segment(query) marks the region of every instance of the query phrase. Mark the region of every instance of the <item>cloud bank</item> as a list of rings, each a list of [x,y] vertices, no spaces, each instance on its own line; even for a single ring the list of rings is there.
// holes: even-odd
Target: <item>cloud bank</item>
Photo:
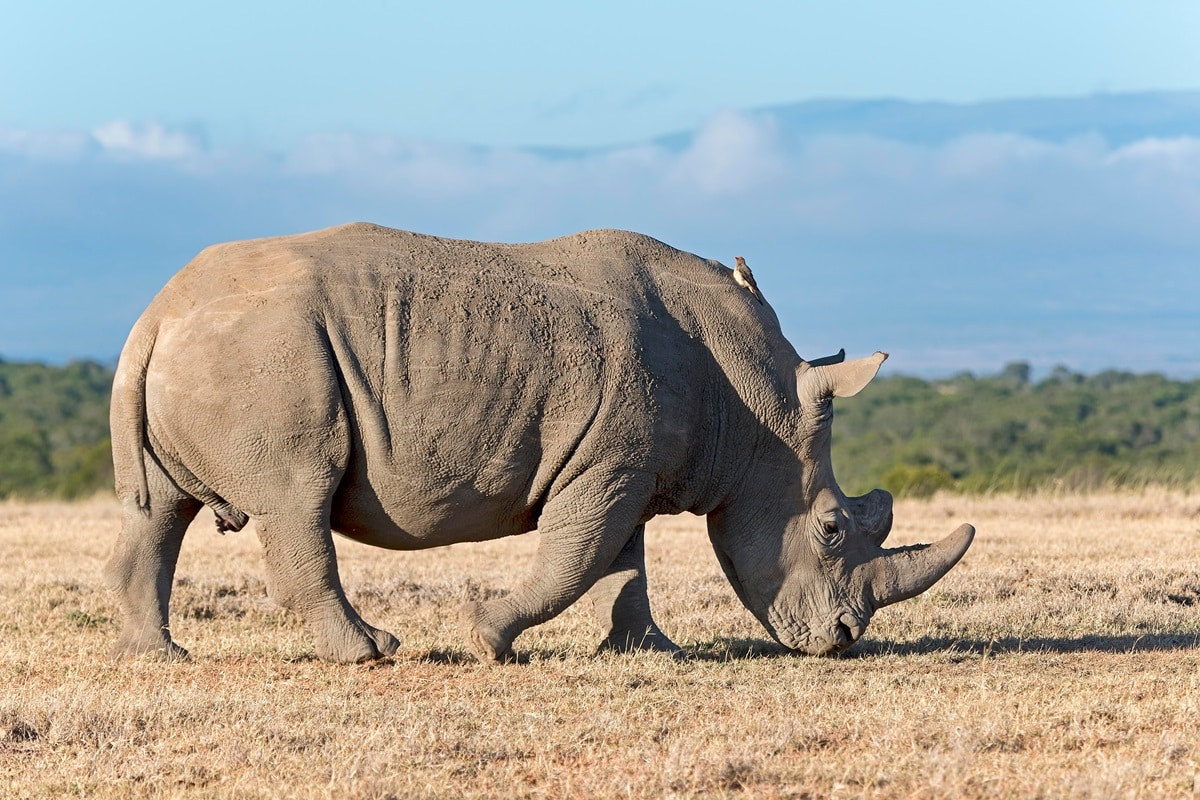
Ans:
[[[342,133],[309,137],[287,153],[208,146],[202,134],[117,120],[88,133],[0,129],[0,275],[6,288],[0,310],[0,357],[113,356],[141,308],[174,271],[210,242],[301,231],[359,219],[442,235],[510,241],[535,240],[595,227],[627,227],[724,261],[746,254],[800,352],[890,348],[903,370],[914,372],[985,371],[1017,359],[1089,369],[1110,367],[1199,375],[1200,136],[1147,137],[1112,145],[1100,130],[1054,140],[1012,132],[980,130],[925,144],[863,133],[795,133],[775,114],[723,112],[686,137],[611,149],[571,152],[477,147]]]

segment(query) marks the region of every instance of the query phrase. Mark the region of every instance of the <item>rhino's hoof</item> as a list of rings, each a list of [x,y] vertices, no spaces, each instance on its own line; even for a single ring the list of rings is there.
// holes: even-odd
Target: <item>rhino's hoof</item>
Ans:
[[[391,656],[396,652],[399,646],[398,640],[391,634],[360,621],[344,636],[336,637],[318,637],[317,648],[317,655],[324,660],[341,663],[361,663]]]
[[[374,637],[380,657],[389,657],[395,654],[399,647],[399,640],[392,634],[386,631],[378,629],[372,629],[376,635]]]
[[[118,641],[110,650],[110,657],[116,660],[142,657],[169,662],[185,661],[189,659],[189,654],[187,650],[179,646],[166,637],[129,637],[122,635]]]
[[[683,650],[659,630],[654,628],[641,632],[635,633],[631,631],[615,631],[603,640],[597,648],[597,653],[612,652],[624,653],[643,652],[662,652],[678,658],[683,654]]]
[[[464,604],[459,611],[460,628],[470,650],[483,664],[507,663],[515,660],[511,648],[511,642],[506,640],[502,634],[485,621],[485,609],[482,603],[472,601]]]

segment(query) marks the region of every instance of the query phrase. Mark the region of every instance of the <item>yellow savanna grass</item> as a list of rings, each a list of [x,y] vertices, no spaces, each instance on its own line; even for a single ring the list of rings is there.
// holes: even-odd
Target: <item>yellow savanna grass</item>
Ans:
[[[76,504],[0,503],[0,797],[374,798],[441,797],[1196,797],[1200,787],[1200,495],[1149,489],[1140,492],[977,497],[945,496],[897,503],[894,543],[932,540],[968,520],[980,531],[964,561],[926,595],[879,611],[862,642],[840,658],[796,657],[770,642],[724,581],[698,518],[676,517],[653,522],[646,538],[652,601],[660,624],[692,657],[678,662],[661,655],[591,655],[600,633],[583,604],[516,640],[525,663],[491,668],[473,662],[458,636],[455,612],[461,601],[510,588],[528,566],[536,536],[412,553],[393,553],[339,541],[341,572],[351,600],[367,619],[396,633],[403,643],[395,657],[373,665],[345,666],[318,662],[300,622],[266,599],[258,545],[252,530],[219,537],[209,516],[197,522],[184,545],[173,602],[173,634],[194,656],[189,663],[109,662],[105,653],[116,637],[115,605],[99,576],[119,526],[119,509],[107,498]]]

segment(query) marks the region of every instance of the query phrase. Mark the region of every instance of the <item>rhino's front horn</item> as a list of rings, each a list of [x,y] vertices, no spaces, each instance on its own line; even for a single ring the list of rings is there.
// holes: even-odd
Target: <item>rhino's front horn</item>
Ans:
[[[924,592],[945,575],[963,556],[973,540],[975,528],[965,523],[947,537],[933,544],[890,549],[885,549],[883,554],[870,562],[874,569],[871,585],[877,608],[899,602]]]

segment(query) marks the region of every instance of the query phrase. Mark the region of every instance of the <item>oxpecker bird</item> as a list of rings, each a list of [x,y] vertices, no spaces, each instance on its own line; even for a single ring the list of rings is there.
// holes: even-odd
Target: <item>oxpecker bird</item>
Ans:
[[[737,284],[750,292],[761,304],[764,303],[752,273],[742,256],[735,256],[736,265],[733,274],[734,279]]]

